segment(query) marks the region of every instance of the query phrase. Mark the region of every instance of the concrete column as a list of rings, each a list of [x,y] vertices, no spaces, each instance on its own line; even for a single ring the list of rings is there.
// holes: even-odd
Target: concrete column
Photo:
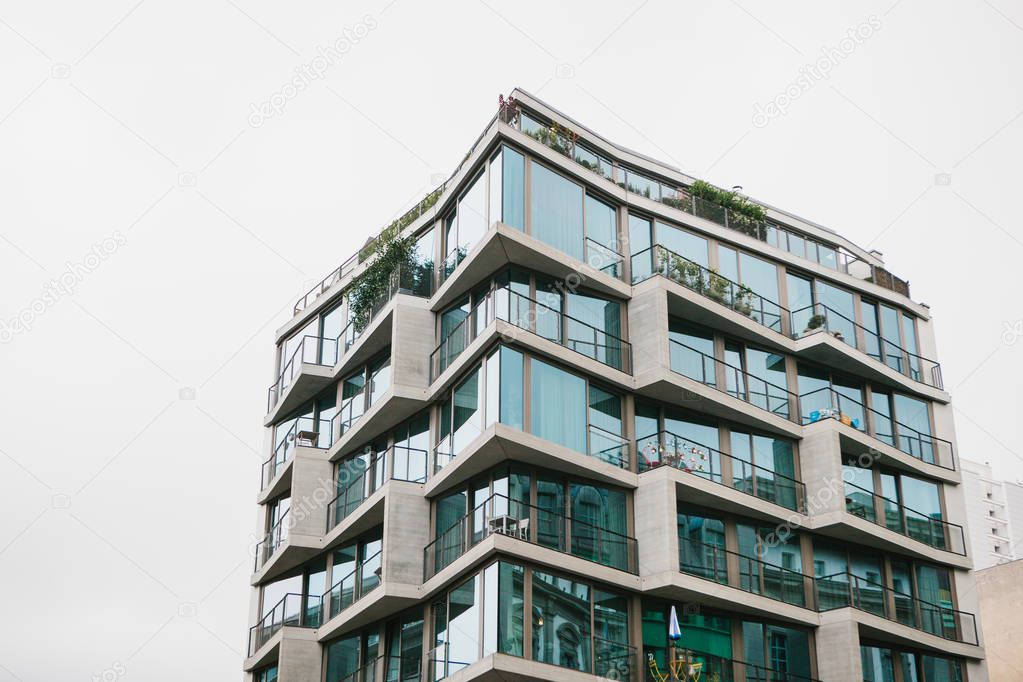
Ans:
[[[679,570],[679,550],[677,526],[676,484],[671,480],[669,468],[665,468],[647,473],[640,480],[640,485],[635,492],[636,537],[638,546],[640,576],[650,576]]]
[[[282,630],[282,640],[279,652],[278,667],[278,676],[280,680],[311,681],[320,680],[323,656],[321,646],[316,638],[316,631],[311,629],[287,627]]]
[[[859,641],[858,626],[853,620],[844,620],[822,625],[816,632],[816,641],[818,676],[821,682],[851,682],[863,680]]]
[[[820,516],[836,512],[841,513],[845,511],[841,451],[839,437],[836,431],[823,424],[807,430],[806,435],[799,443],[800,473],[801,480],[805,483],[807,495],[807,514],[811,516]]]
[[[430,502],[424,496],[420,485],[395,481],[390,481],[385,503],[383,537],[383,578],[390,583],[417,585],[422,584],[424,571],[423,560],[425,547],[430,541]]]
[[[429,387],[430,355],[436,346],[435,315],[428,309],[428,300],[412,296],[396,295],[394,303],[394,308],[391,354],[391,362],[394,375],[394,382],[417,388],[425,388]]]
[[[637,292],[628,305],[628,316],[633,358],[633,374],[638,377],[651,372],[663,372],[670,364],[670,354],[668,334],[668,316],[667,299],[665,291],[654,278],[637,287]]]
[[[327,506],[337,493],[333,477],[333,466],[322,451],[310,448],[298,447],[294,451],[292,466],[291,503],[289,537],[295,538],[302,537],[307,538],[311,547],[324,533],[326,528]]]

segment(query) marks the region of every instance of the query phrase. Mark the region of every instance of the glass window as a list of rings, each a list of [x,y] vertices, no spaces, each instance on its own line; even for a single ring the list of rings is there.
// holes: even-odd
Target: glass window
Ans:
[[[357,672],[360,666],[360,653],[362,648],[361,637],[357,635],[352,635],[333,641],[327,645],[327,680],[341,680]]]
[[[585,201],[586,223],[586,234],[587,238],[613,252],[618,252],[616,211],[614,207],[587,194]]]
[[[368,406],[373,406],[386,390],[390,387],[391,379],[391,372],[390,357],[388,356],[375,362],[369,366],[369,384],[370,388],[368,400]]]
[[[628,598],[594,588],[594,605],[593,609],[595,673],[598,677],[612,679],[630,679],[631,666],[635,663],[629,648],[629,635]]]
[[[927,402],[910,396],[896,393],[894,397],[895,419],[898,423],[898,448],[926,462],[935,463],[935,454],[931,434],[929,406]]]
[[[652,228],[650,220],[631,214],[629,214],[629,250],[632,257],[632,281],[637,283],[653,275],[660,266],[655,260],[657,255],[652,247]]]
[[[533,660],[585,672],[591,672],[591,610],[589,585],[534,570],[532,584],[533,612]]]
[[[877,305],[869,301],[861,300],[861,323],[863,327],[865,347],[864,351],[873,358],[881,360],[881,352],[878,317]]]
[[[463,254],[471,250],[487,231],[486,202],[486,187],[482,173],[473,182],[467,191],[459,198],[457,211],[458,221],[458,236],[457,247]]]
[[[579,452],[586,452],[587,396],[586,380],[534,359],[531,364],[532,381],[531,394],[531,430],[533,434]]]
[[[905,506],[906,533],[911,537],[939,548],[944,546],[944,531],[941,522],[942,516],[939,487],[936,483],[907,476],[901,476],[902,499]]]
[[[583,188],[538,163],[531,165],[531,232],[535,238],[579,260],[584,260],[583,243]]]
[[[623,443],[621,436],[622,432],[622,402],[620,397],[594,386],[589,386],[589,445],[586,453],[616,466],[628,466],[628,445]]]
[[[856,338],[854,298],[852,293],[823,281],[817,280],[816,285],[818,301],[828,309],[820,312],[826,315],[828,332],[838,333],[846,343],[855,346]]]
[[[503,164],[502,173],[503,183],[502,220],[506,225],[519,230],[524,230],[524,173],[525,161],[523,155],[505,146],[502,151]]]
[[[793,443],[787,440],[732,430],[731,439],[733,474],[733,484],[735,488],[792,509],[796,508],[796,498]]]
[[[861,664],[864,682],[895,682],[894,663],[891,650],[877,647],[861,646]]]
[[[677,514],[678,531],[680,550],[680,570],[685,573],[724,584],[728,582],[727,557],[725,551],[725,527],[723,521],[687,507],[681,507]]]
[[[629,549],[626,538],[627,530],[627,508],[625,492],[590,485],[572,483],[569,488],[572,523],[572,554],[605,565],[625,570],[629,569]]]
[[[881,334],[883,338],[883,353],[886,364],[900,372],[904,372],[904,359],[902,351],[899,323],[899,313],[895,308],[881,303],[880,307],[881,317]]]
[[[672,317],[669,321],[670,359],[672,372],[673,371],[710,386],[716,385],[716,365],[714,357],[714,338],[712,332],[678,320]]]
[[[962,664],[959,660],[927,655],[922,655],[921,659],[924,679],[928,682],[962,682],[963,678]]]
[[[843,468],[843,479],[845,483],[845,499],[847,512],[865,519],[871,522],[876,522],[876,515],[874,503],[874,477],[873,470],[845,464]]]
[[[799,629],[748,621],[743,621],[743,644],[745,660],[751,662],[764,661],[763,665],[773,672],[772,678],[777,675],[792,676],[788,679],[810,678],[810,662],[809,638],[806,632]]]
[[[453,451],[457,454],[482,432],[481,410],[479,390],[480,371],[477,369],[454,390],[452,416]]]
[[[567,344],[569,348],[616,368],[622,368],[622,352],[621,307],[619,302],[573,292],[569,292],[566,297],[567,311],[570,318],[566,320],[567,332]]]
[[[435,254],[436,229],[432,227],[416,239],[413,256],[415,264],[412,280],[412,293],[420,296],[431,296],[433,289],[433,281]]]
[[[692,233],[661,222],[657,222],[657,240],[658,244],[679,255],[706,268],[709,267],[708,252],[708,243],[706,239]]]
[[[386,682],[419,682],[420,678],[422,657],[423,631],[424,622],[420,614],[411,614],[397,621],[389,623],[387,627],[387,655],[385,678]]]
[[[479,606],[477,600],[479,576],[474,576],[449,593],[447,615],[447,660],[458,669],[466,667],[479,659],[480,634],[479,629]]]

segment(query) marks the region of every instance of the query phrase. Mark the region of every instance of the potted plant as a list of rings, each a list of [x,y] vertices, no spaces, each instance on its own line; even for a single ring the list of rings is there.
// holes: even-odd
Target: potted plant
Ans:
[[[806,334],[813,332],[825,326],[826,322],[826,317],[822,314],[814,314],[808,319],[806,327],[803,333]]]

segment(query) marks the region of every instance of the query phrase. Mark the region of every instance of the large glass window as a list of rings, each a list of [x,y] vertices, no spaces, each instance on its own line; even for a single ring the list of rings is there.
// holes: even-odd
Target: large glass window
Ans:
[[[794,454],[792,441],[732,429],[731,436],[731,449],[733,472],[733,484],[735,488],[792,509],[797,507],[797,495]]]
[[[532,379],[531,396],[531,430],[533,434],[579,452],[586,452],[587,391],[584,379],[537,360],[531,362]]]
[[[727,555],[725,551],[725,525],[722,520],[707,515],[701,511],[684,506],[680,506],[677,517],[680,552],[680,571],[723,584],[728,583]]]
[[[713,332],[675,318],[669,318],[669,345],[671,370],[705,384],[713,386],[717,384]]]
[[[898,434],[898,448],[926,462],[935,463],[934,445],[931,439],[931,430],[929,404],[925,401],[902,394],[893,393],[895,420],[899,423]]]
[[[656,225],[657,233],[657,243],[670,251],[681,256],[706,268],[709,267],[709,249],[707,239],[677,227],[657,221]]]
[[[420,612],[407,615],[387,625],[385,682],[419,682],[421,675],[423,632],[424,622]]]
[[[439,680],[467,667],[482,657],[496,652],[522,656],[524,607],[524,570],[519,566],[498,561],[455,588],[433,606],[434,624],[434,646],[431,665],[433,680]]]
[[[767,667],[772,672],[772,676],[792,676],[787,679],[806,679],[811,677],[809,638],[805,630],[758,622],[744,621],[742,629],[744,655],[747,662]]]
[[[583,197],[584,193],[581,186],[540,164],[534,162],[531,166],[531,207],[530,220],[532,236],[580,261],[584,259]]]
[[[533,651],[534,660],[584,672],[591,672],[591,587],[587,584],[534,570],[532,583]]]

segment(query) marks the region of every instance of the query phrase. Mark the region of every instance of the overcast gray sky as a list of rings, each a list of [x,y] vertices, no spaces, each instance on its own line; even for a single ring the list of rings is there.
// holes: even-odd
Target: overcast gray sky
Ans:
[[[263,444],[261,422],[272,371],[272,336],[299,295],[451,171],[496,109],[498,94],[519,85],[607,137],[726,187],[741,183],[748,194],[824,224],[885,255],[886,262],[934,312],[946,385],[955,398],[961,456],[992,463],[1001,477],[1023,477],[1021,418],[1023,343],[1019,159],[1023,143],[1023,7],[1011,0],[794,2],[627,0],[613,3],[468,0],[438,4],[403,0],[283,3],[258,0],[0,2],[0,320],[28,319],[30,330],[0,325],[2,372],[0,455],[0,680],[237,679],[247,631],[249,553]],[[297,73],[316,68],[318,51],[348,36],[352,44],[300,92],[282,89]],[[804,74],[823,52],[833,55],[827,78]],[[784,114],[757,118],[755,113],[789,91]]]

